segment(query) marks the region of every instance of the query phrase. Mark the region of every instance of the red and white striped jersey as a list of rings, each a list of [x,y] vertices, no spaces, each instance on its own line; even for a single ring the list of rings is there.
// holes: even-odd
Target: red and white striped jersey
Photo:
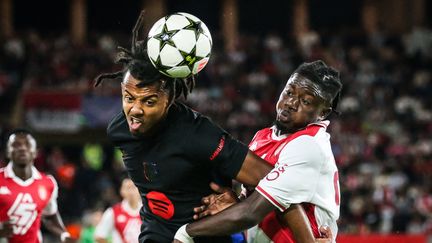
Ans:
[[[302,203],[307,215],[315,237],[319,236],[319,226],[326,225],[330,227],[335,239],[337,234],[337,226],[336,221],[339,217],[340,199],[338,173],[330,143],[330,135],[325,131],[330,121],[325,121],[318,123],[310,124],[306,128],[289,135],[276,136],[275,127],[270,127],[258,131],[249,145],[250,149],[276,167],[265,177],[261,180],[256,190],[282,212],[286,210],[292,204]],[[253,242],[282,242],[286,243],[295,242],[292,234],[289,229],[285,228],[280,225],[275,212],[266,216],[259,226],[255,237],[251,237]]]
[[[136,209],[132,209],[125,200],[120,203],[116,204],[105,211],[103,216],[101,220],[97,226],[95,232],[95,237],[107,239],[112,235],[113,242],[132,243],[138,243],[138,238],[140,233],[140,229],[142,222],[140,218],[139,211],[140,206]]]
[[[12,168],[12,161],[5,167],[0,169],[0,223],[10,219],[13,225],[13,236],[7,239],[9,243],[14,243],[33,242],[38,243],[42,242],[40,230],[41,220],[41,216],[46,215],[54,215],[57,211],[57,197],[58,189],[57,184],[54,178],[39,172],[35,167],[32,167],[32,176],[28,179],[24,181],[16,176]]]

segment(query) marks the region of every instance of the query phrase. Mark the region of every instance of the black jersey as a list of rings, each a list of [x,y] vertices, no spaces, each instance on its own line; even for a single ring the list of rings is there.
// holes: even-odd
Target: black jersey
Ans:
[[[141,210],[141,216],[143,223],[140,236],[140,242],[151,240],[157,242],[172,242],[175,233],[180,226],[193,221],[193,208],[201,205],[201,198],[212,193],[208,183],[215,180],[215,175],[219,178],[235,178],[239,171],[246,156],[248,150],[247,146],[232,138],[229,134],[206,117],[184,105],[176,102],[171,107],[166,118],[152,137],[138,137],[131,134],[123,111],[112,119],[108,127],[108,135],[111,140],[122,152],[125,165],[129,175],[140,191],[143,202],[143,206]],[[229,237],[213,237],[211,238],[196,238],[194,242],[230,242]]]

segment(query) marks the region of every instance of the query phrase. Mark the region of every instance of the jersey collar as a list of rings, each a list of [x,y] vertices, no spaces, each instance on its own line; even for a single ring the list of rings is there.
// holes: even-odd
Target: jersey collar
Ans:
[[[273,140],[275,140],[279,141],[283,139],[284,139],[290,135],[291,134],[283,134],[278,136],[276,132],[277,131],[276,126],[277,125],[273,125],[270,129],[272,130],[271,136]],[[296,133],[305,129],[311,126],[320,126],[326,129],[330,123],[330,121],[328,120],[324,120],[322,121],[316,122],[308,124],[305,128],[298,131]]]
[[[15,174],[12,167],[12,161],[10,161],[6,167],[5,170],[5,174],[4,174],[6,178],[10,178],[16,182],[18,184],[22,186],[27,186],[33,183],[35,179],[36,180],[41,179],[42,177],[39,171],[33,166],[31,167],[32,173],[31,177],[29,179],[25,180],[23,180],[17,176]]]

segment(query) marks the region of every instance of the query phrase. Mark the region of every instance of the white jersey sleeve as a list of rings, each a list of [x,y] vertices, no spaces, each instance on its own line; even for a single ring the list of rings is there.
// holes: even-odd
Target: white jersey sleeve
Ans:
[[[111,207],[107,209],[106,209],[100,221],[97,225],[95,229],[94,237],[97,238],[101,238],[106,239],[110,237],[114,230],[114,213],[112,208]]]
[[[257,191],[281,211],[285,211],[292,204],[306,202],[310,202],[315,193],[320,176],[320,171],[323,164],[324,153],[312,136],[300,136],[289,143],[284,147],[274,168],[266,177],[261,180],[256,189]]]
[[[51,195],[51,197],[48,203],[45,207],[42,212],[42,215],[47,216],[57,213],[58,209],[57,201],[58,193],[58,186],[56,181],[53,176],[48,175],[48,178],[53,182],[54,186],[53,191]]]

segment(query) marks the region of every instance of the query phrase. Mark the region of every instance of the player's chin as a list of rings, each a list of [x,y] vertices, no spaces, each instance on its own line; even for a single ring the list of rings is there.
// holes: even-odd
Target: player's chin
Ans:
[[[277,129],[281,131],[287,131],[289,129],[289,125],[287,123],[283,122],[278,119],[276,119],[274,123],[275,124]]]
[[[134,129],[130,127],[129,126],[129,130],[132,135],[137,136],[141,136],[145,133],[144,132],[140,130],[142,129]]]

